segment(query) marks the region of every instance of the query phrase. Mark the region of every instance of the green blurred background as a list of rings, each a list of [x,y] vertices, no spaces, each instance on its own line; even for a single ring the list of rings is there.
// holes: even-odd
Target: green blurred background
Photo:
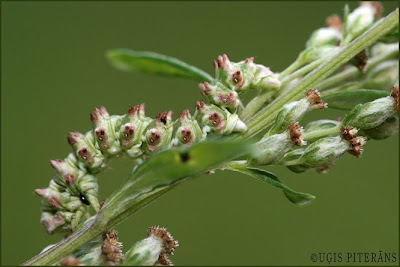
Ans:
[[[174,56],[212,73],[212,60],[222,53],[227,53],[232,60],[237,61],[252,56],[275,71],[281,70],[293,61],[313,30],[324,25],[325,17],[333,13],[342,13],[344,2],[111,2],[7,2],[2,3],[1,18],[2,22],[1,125],[1,259],[2,265],[18,265],[41,251],[45,246],[57,242],[62,237],[47,235],[40,223],[40,199],[32,193],[35,188],[46,187],[54,172],[47,162],[51,159],[64,158],[71,150],[65,139],[69,130],[85,132],[90,128],[89,114],[95,106],[105,105],[111,114],[124,114],[130,105],[146,102],[148,116],[154,116],[159,112],[171,108],[176,114],[185,108],[193,109],[195,101],[202,98],[194,81],[120,72],[112,68],[103,57],[106,50],[114,48],[127,48],[152,51]],[[382,142],[370,141],[365,147],[365,154],[358,159],[346,154],[326,176],[310,171],[297,175],[284,168],[270,168],[294,189],[318,196],[311,206],[298,207],[290,203],[279,190],[256,180],[236,173],[219,172],[211,176],[204,175],[181,185],[118,226],[120,237],[126,249],[145,236],[147,227],[157,225],[166,226],[181,244],[172,260],[177,265],[311,265],[310,256],[312,252],[399,252],[399,232],[398,135]],[[129,160],[120,159],[111,161],[111,167],[99,175],[101,200],[109,195],[127,176],[132,168]],[[305,119],[336,118],[344,113],[329,110],[314,112]],[[397,6],[397,2],[385,2],[386,14]]]

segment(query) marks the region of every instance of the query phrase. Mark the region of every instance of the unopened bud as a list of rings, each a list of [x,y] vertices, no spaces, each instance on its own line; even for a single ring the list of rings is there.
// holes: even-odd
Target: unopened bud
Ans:
[[[303,65],[308,64],[321,58],[328,56],[339,49],[337,46],[331,45],[321,45],[323,46],[314,47],[316,46],[311,46],[307,48],[298,55],[297,62],[301,65]]]
[[[214,105],[206,105],[203,101],[198,101],[196,105],[196,112],[195,117],[197,117],[203,126],[203,132],[206,133],[211,131],[216,132],[223,134],[229,134],[233,132],[239,132],[243,133],[247,130],[247,126],[240,120],[237,114],[233,114],[224,108],[220,108]]]
[[[105,167],[105,159],[103,154],[99,150],[95,148],[94,141],[93,133],[89,132],[85,135],[78,132],[70,132],[68,137],[68,141],[74,149],[76,154],[80,161],[79,163],[83,168],[87,168],[93,172],[97,172]]]
[[[386,61],[369,70],[367,72],[363,88],[372,89],[377,89],[386,90],[386,88],[390,88],[398,79],[399,75],[399,64],[398,60],[389,60],[391,61]]]
[[[173,132],[172,111],[167,111],[169,112],[164,112],[157,115],[155,123],[152,125],[150,125],[144,136],[144,146],[146,154],[149,154],[155,151],[160,151],[160,150],[169,148],[171,145],[172,136]]]
[[[256,143],[254,152],[251,156],[250,160],[252,164],[263,165],[272,164],[280,160],[285,154],[288,150],[295,146],[299,146],[306,145],[302,138],[302,129],[298,123],[291,123],[285,132],[267,137],[262,138],[259,142]]]
[[[127,155],[132,158],[138,158],[142,153],[141,147],[142,143],[142,137],[146,128],[147,128],[152,121],[152,119],[145,116],[145,108],[144,104],[133,106],[134,107],[129,108],[128,112],[125,118],[122,123],[119,133],[120,138],[120,142],[122,146],[122,149],[126,151]]]
[[[196,120],[191,116],[189,110],[185,110],[180,113],[178,125],[177,129],[175,133],[175,137],[173,141],[174,145],[178,145],[182,144],[185,145],[189,145],[199,141],[206,137],[205,136]]]
[[[371,27],[374,22],[375,18],[380,16],[382,9],[381,5],[377,2],[368,2],[364,1],[366,2],[361,2],[360,6],[358,7],[349,14],[347,18],[346,29],[347,34],[345,38],[345,45],[351,41],[359,36]]]
[[[148,237],[145,239],[138,242],[131,248],[125,253],[122,265],[137,266],[162,265],[172,265],[172,264],[167,257],[166,254],[173,254],[174,250],[178,246],[178,242],[174,240],[172,236],[167,232],[165,228],[154,227],[150,227],[148,231]]]
[[[120,152],[120,144],[115,132],[114,133],[114,129],[119,129],[121,122],[121,116],[110,116],[105,107],[99,108],[101,109],[95,108],[93,113],[91,113],[91,119],[94,124],[94,135],[96,139],[99,148],[104,154],[109,155],[114,155]]]
[[[284,105],[277,115],[274,126],[270,130],[268,134],[269,135],[281,132],[282,131],[292,123],[300,120],[308,110],[319,109],[323,109],[327,107],[327,104],[321,100],[319,92],[316,90],[311,89],[305,92],[306,97],[298,101],[294,101]]]
[[[325,27],[316,30],[312,33],[310,39],[306,42],[306,47],[318,47],[327,45],[331,45],[336,46],[340,43],[342,36],[340,29],[339,29],[335,27]]]
[[[342,125],[352,126],[362,129],[369,129],[377,127],[381,124],[388,118],[398,111],[399,91],[398,87],[393,87],[391,95],[386,97],[377,99],[371,102],[368,102],[364,104],[360,104],[353,108],[345,118]]]
[[[364,131],[367,137],[377,140],[380,140],[388,138],[397,134],[398,134],[399,130],[399,118],[398,114],[396,114],[388,118],[381,124],[374,128],[369,129],[365,130]]]
[[[397,51],[397,54],[399,49],[399,44],[398,42],[392,43],[388,43],[388,44],[379,42],[381,43],[376,43],[371,49],[371,55],[372,57],[376,57],[391,53]]]

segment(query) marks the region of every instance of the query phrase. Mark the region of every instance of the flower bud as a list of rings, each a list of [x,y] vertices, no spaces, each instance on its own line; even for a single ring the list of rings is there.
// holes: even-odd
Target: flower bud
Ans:
[[[137,266],[162,265],[172,265],[172,264],[167,257],[166,254],[173,254],[174,250],[178,246],[178,242],[174,240],[172,236],[167,232],[165,228],[153,227],[148,228],[148,237],[145,239],[138,242],[125,253],[124,258],[122,265]]]
[[[367,137],[377,140],[380,140],[388,138],[399,133],[399,118],[398,114],[396,114],[388,118],[381,124],[374,128],[364,130],[364,134],[365,133]]]
[[[393,87],[391,95],[387,97],[377,99],[371,102],[368,102],[364,104],[360,104],[353,108],[345,118],[343,122],[343,125],[353,126],[362,129],[369,129],[377,127],[381,124],[388,118],[397,112],[399,108],[398,102],[399,96],[399,91],[398,87]]]
[[[75,151],[76,155],[79,160],[78,166],[83,169],[88,169],[92,172],[97,172],[104,168],[105,168],[105,158],[103,154],[95,147],[94,142],[93,132],[89,132],[84,135],[78,132],[70,132],[69,134],[68,141]]]
[[[110,116],[105,107],[99,108],[101,109],[95,108],[93,113],[90,114],[91,121],[93,122],[95,127],[94,129],[94,133],[97,143],[98,147],[102,152],[104,154],[108,156],[117,154],[120,152],[121,148],[119,140],[115,131],[115,129],[119,129],[120,127],[122,116]]]
[[[195,119],[191,117],[189,110],[185,110],[180,113],[178,125],[177,129],[175,133],[175,137],[173,140],[174,145],[190,145],[201,140],[206,137],[202,131],[199,125]]]
[[[230,109],[234,109],[238,107],[240,104],[240,100],[239,100],[237,92],[231,90],[222,84],[223,83],[215,82],[213,86],[209,82],[199,83],[199,87],[203,95],[208,96],[209,100],[213,103],[221,107],[225,107]]]
[[[96,240],[87,243],[83,246],[77,251],[74,254],[75,257],[86,266],[94,266],[105,265],[104,259],[105,261],[105,259],[102,252],[102,241],[98,240]]]
[[[346,30],[345,45],[351,41],[359,36],[371,27],[374,22],[375,18],[380,16],[382,12],[382,6],[377,2],[369,2],[363,1],[365,2],[360,2],[360,6],[355,9],[348,15],[346,25]]]
[[[308,64],[319,59],[327,56],[331,54],[339,49],[337,46],[331,45],[321,45],[323,46],[314,47],[316,46],[311,46],[307,48],[298,55],[297,62],[301,65],[303,65]]]
[[[310,39],[306,42],[306,47],[318,47],[328,45],[332,46],[336,46],[340,43],[342,36],[340,29],[333,27],[325,27],[316,30],[312,33]]]
[[[272,72],[269,68],[259,64],[254,64],[254,58],[247,58],[246,60],[236,63],[232,63],[229,59],[225,53],[224,55],[218,57],[217,61],[214,61],[214,66],[216,70],[216,80],[226,85],[234,90],[247,90],[251,88],[266,90],[277,90],[281,87],[281,83],[276,74]]]
[[[252,164],[263,165],[272,164],[280,160],[284,156],[286,152],[294,146],[299,146],[306,145],[302,138],[302,129],[298,123],[291,123],[285,132],[267,137],[262,138],[259,142],[255,144],[256,149],[252,155],[250,161]]]
[[[267,134],[270,135],[283,131],[289,124],[300,120],[303,116],[308,110],[319,109],[323,109],[327,107],[327,104],[321,100],[319,92],[316,90],[311,89],[305,92],[306,97],[298,101],[294,101],[284,105],[277,115],[275,123]]]
[[[143,153],[141,149],[142,141],[142,137],[146,129],[152,121],[152,119],[145,116],[145,108],[144,104],[139,105],[129,108],[128,112],[125,118],[122,123],[119,133],[119,137],[122,149],[126,151],[127,155],[131,158],[137,158]]]
[[[223,108],[220,108],[214,105],[207,105],[202,101],[197,101],[196,106],[196,111],[195,115],[203,126],[202,130],[204,134],[211,131],[223,134],[229,134],[233,132],[238,132],[242,133],[246,131],[247,127],[239,118],[237,114],[232,114],[227,110]]]
[[[157,115],[156,120],[147,128],[149,128],[146,132],[144,136],[144,140],[142,139],[146,155],[156,151],[160,151],[160,150],[169,148],[171,145],[173,130],[172,111],[167,111],[169,112],[164,112]]]
[[[398,79],[399,68],[399,64],[398,60],[389,60],[391,61],[386,61],[369,70],[368,69],[363,87],[369,89],[379,89],[384,90],[391,87]]]
[[[316,141],[306,148],[303,154],[297,162],[311,168],[334,165],[332,164],[347,151],[351,154],[359,157],[362,153],[362,147],[365,143],[365,139],[362,137],[356,137],[357,130],[353,128],[349,127],[342,127],[340,136],[323,138]]]
[[[399,47],[399,43],[397,42],[395,43],[387,43],[389,44],[383,43],[376,43],[371,49],[371,55],[372,57],[376,57],[391,53],[397,51],[398,54]]]

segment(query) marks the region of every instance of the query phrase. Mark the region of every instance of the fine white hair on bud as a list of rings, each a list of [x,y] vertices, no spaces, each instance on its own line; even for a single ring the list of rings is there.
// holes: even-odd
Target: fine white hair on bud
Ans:
[[[374,128],[380,125],[387,119],[393,115],[398,111],[399,103],[398,105],[399,97],[399,91],[398,87],[394,86],[390,95],[389,96],[377,99],[371,102],[368,102],[364,104],[360,104],[353,108],[345,118],[342,125],[352,126],[362,129],[369,129]]]
[[[174,240],[172,236],[165,228],[157,227],[150,227],[147,232],[149,237],[138,242],[125,253],[123,262],[121,263],[124,265],[147,265],[145,266],[154,265],[172,265],[172,262],[168,259],[167,254],[172,254],[178,245],[178,242]]]
[[[302,139],[303,130],[301,126],[296,122],[293,123],[291,123],[283,133],[276,134],[266,137],[262,138],[259,142],[256,143],[255,148],[249,160],[252,164],[257,165],[265,165],[272,164],[279,161],[285,154],[289,150],[295,146],[302,146],[307,143]]]

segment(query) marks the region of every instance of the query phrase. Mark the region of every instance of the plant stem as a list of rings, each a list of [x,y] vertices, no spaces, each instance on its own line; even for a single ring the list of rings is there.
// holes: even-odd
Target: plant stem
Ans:
[[[249,120],[266,102],[270,102],[276,93],[275,91],[266,91],[268,92],[264,92],[257,96],[252,99],[246,106],[243,110],[240,116],[241,119],[245,122]]]
[[[295,61],[283,71],[279,74],[279,79],[282,80],[288,75],[296,70],[302,66],[298,60]]]
[[[300,77],[316,68],[317,67],[326,60],[326,58],[323,58],[316,60],[309,64],[301,68],[294,72],[293,73],[282,80],[281,89],[285,87],[288,83],[297,78]],[[280,92],[282,92],[281,90]]]
[[[352,67],[350,67],[344,71],[334,75],[317,84],[316,87],[319,91],[323,91],[330,88],[332,86],[339,83],[351,78],[355,78],[362,74],[360,72],[356,67],[350,66]],[[370,69],[383,62],[387,60],[395,57],[399,54],[399,50],[393,50],[388,53],[372,58],[368,63],[367,67]]]
[[[370,29],[346,46],[345,46],[335,53],[317,68],[310,73],[294,88],[286,94],[280,96],[269,105],[263,109],[259,116],[254,117],[248,124],[249,129],[245,135],[249,137],[256,135],[273,122],[278,112],[282,107],[284,105],[292,101],[299,99],[306,90],[314,86],[320,81],[332,73],[352,58],[358,53],[376,41],[398,24],[399,14],[398,8],[379,23],[375,25]]]

